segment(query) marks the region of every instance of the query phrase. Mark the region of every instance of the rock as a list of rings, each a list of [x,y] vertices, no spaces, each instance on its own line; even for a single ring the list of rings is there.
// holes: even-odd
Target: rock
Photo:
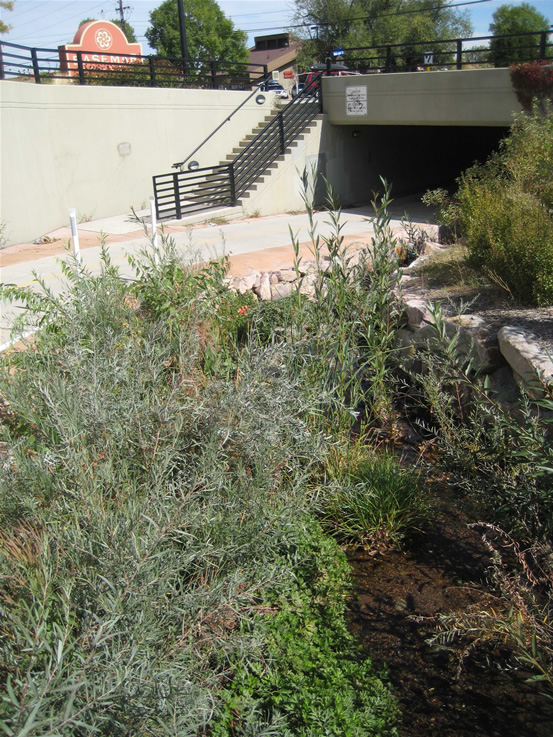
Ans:
[[[271,287],[272,300],[275,300],[284,298],[290,296],[293,290],[293,285],[289,282],[279,282]]]
[[[496,366],[489,352],[479,338],[469,330],[460,326],[450,319],[446,319],[444,323],[446,338],[451,339],[458,333],[456,348],[457,355],[463,359],[467,360],[472,359],[472,371],[488,371]],[[415,345],[422,347],[428,347],[431,351],[439,348],[439,343],[435,329],[432,325],[426,325],[414,333],[415,339]]]
[[[271,301],[271,287],[270,283],[269,274],[264,271],[260,276],[260,282],[258,287],[254,287],[254,290],[260,300],[265,301]]]
[[[275,272],[271,272],[269,276],[269,281],[271,285],[272,286],[276,284],[278,284],[279,280],[278,274]]]
[[[282,269],[276,273],[280,282],[292,282],[296,281],[297,277],[296,270],[292,268],[287,269]]]
[[[403,305],[409,327],[412,331],[416,331],[422,327],[428,317],[427,303],[423,299],[407,295],[403,295]]]
[[[256,283],[257,276],[256,273],[242,277],[239,277],[234,280],[233,285],[234,288],[238,293],[243,294],[252,290]]]
[[[301,282],[299,290],[300,294],[310,299],[315,299],[315,288],[312,284]]]
[[[531,395],[538,396],[542,393],[539,387],[540,379],[549,384],[553,384],[553,361],[542,351],[533,335],[518,327],[510,326],[503,326],[498,333],[498,339],[500,351],[510,366],[516,379],[525,386]]]
[[[404,368],[409,369],[413,368],[416,357],[416,349],[414,343],[414,333],[406,329],[400,329],[395,332],[395,345],[394,358],[403,365]]]
[[[505,403],[514,404],[519,398],[519,388],[512,371],[508,365],[504,365],[490,374],[490,388],[494,393],[500,403]]]

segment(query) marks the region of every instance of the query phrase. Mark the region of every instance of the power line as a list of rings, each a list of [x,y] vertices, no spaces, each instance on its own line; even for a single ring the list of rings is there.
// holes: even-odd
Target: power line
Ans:
[[[37,35],[43,36],[43,31],[47,30],[54,27],[54,26],[59,25],[60,21],[56,20],[55,22],[47,26],[42,27],[37,31],[31,31],[22,35],[16,34],[22,38],[29,35]],[[89,8],[87,8],[88,12],[93,12],[98,8],[102,6],[106,5],[106,0],[103,1]],[[64,21],[68,21],[83,15],[83,9],[80,12],[69,17],[63,19]],[[40,17],[34,20],[40,20]],[[52,12],[47,15],[52,15]],[[42,18],[47,16],[41,16]],[[19,29],[15,29],[16,31]]]
[[[456,7],[493,2],[495,0],[464,0],[463,2],[453,3],[422,8],[404,10],[400,10],[392,13],[384,13],[374,16],[358,16],[350,18],[343,18],[342,23],[364,20],[377,20],[381,18],[398,16],[412,14],[420,14],[430,12],[436,10],[443,10]],[[286,25],[282,25],[277,27],[263,28],[244,28],[243,30],[250,32],[273,31],[285,28],[292,29],[316,26],[332,26],[334,22],[328,21],[320,21],[312,20],[305,23]]]

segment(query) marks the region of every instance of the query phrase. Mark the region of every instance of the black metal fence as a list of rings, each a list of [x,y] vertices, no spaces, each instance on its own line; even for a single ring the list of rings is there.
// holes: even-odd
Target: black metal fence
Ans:
[[[185,59],[168,57],[133,55],[111,55],[103,57],[96,52],[33,48],[0,41],[0,80],[32,81],[38,84],[47,84],[59,79],[80,85],[201,88],[206,89],[250,89],[257,80],[267,75],[266,65],[217,60]]]
[[[234,206],[237,201],[280,155],[284,154],[287,148],[321,111],[322,99],[318,91],[321,74],[316,76],[305,89],[281,110],[237,156],[230,164],[153,176],[153,183],[157,216],[159,220],[177,219],[218,206]]]
[[[153,177],[157,219],[161,220],[178,219],[211,207],[233,205],[236,199],[232,164],[204,168],[193,171],[182,171]]]
[[[353,47],[344,49],[344,54],[341,60],[349,69],[364,73],[387,72],[397,72],[444,69],[463,69],[469,67],[497,67],[508,66],[512,63],[539,60],[553,60],[553,33],[547,29],[540,32],[441,40],[423,42],[391,44],[371,47]]]

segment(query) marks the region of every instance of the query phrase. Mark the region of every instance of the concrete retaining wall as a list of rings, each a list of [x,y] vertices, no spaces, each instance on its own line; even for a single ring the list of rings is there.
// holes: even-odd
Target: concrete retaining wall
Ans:
[[[510,83],[509,69],[465,69],[461,70],[382,74],[323,78],[323,96],[325,111],[331,124],[338,125],[476,126],[507,126],[511,124],[513,112],[522,110]],[[348,96],[354,95],[354,90],[348,88],[357,88],[361,90],[359,105],[348,105]]]
[[[33,240],[67,222],[67,208],[75,207],[80,218],[85,219],[106,217],[128,211],[130,207],[141,208],[152,193],[152,175],[170,172],[172,163],[183,159],[246,98],[250,92],[39,85],[3,80],[0,84],[1,167],[0,220],[5,223],[3,235],[11,243]],[[203,166],[215,165],[271,110],[271,97],[266,94],[266,102],[259,106],[253,97],[194,158]]]

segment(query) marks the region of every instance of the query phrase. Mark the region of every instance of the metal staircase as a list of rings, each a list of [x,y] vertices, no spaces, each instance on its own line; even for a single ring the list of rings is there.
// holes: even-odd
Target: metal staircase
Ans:
[[[209,167],[188,171],[180,171],[152,177],[158,220],[179,219],[216,207],[235,206],[240,198],[246,196],[248,191],[272,165],[279,160],[314,120],[322,110],[319,75],[296,97],[273,116],[267,118],[243,142],[240,146],[227,156],[228,161]]]

